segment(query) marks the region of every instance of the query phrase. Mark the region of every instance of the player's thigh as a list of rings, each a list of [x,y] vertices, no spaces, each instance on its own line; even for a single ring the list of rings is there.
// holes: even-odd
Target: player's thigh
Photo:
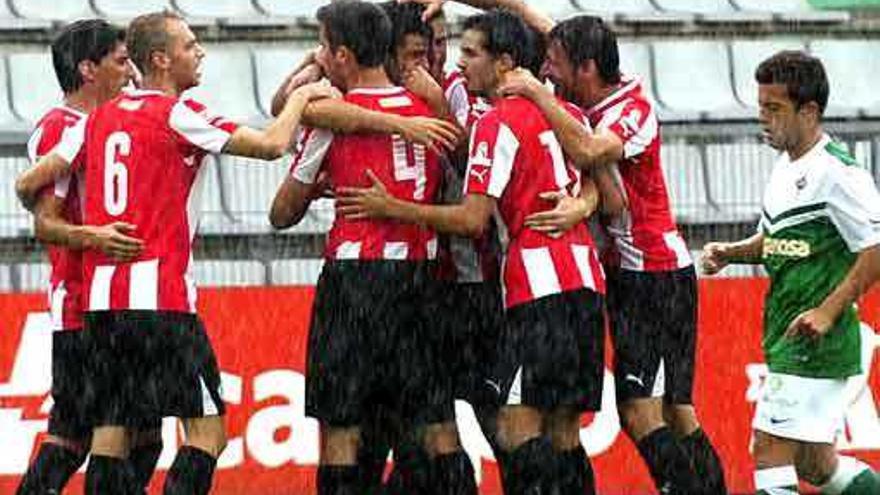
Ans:
[[[658,316],[661,320],[663,356],[665,371],[665,401],[672,405],[691,405],[695,368],[697,333],[697,283],[694,267],[689,267],[675,271],[659,274],[655,293],[651,297],[657,297],[660,304]]]
[[[511,452],[521,445],[533,439],[543,435],[544,421],[544,415],[542,411],[536,408],[524,405],[504,405],[499,409],[497,421],[497,440],[501,448],[507,452]]]
[[[227,440],[225,425],[225,421],[223,416],[204,416],[206,417],[186,418],[181,419],[185,433],[185,444],[189,446],[195,447],[208,453],[214,458],[218,458],[226,446]]]
[[[62,440],[78,449],[88,449],[92,426],[87,417],[83,402],[83,397],[86,391],[86,373],[82,365],[91,357],[85,347],[82,329],[52,332],[52,382],[51,391],[54,402],[49,415],[48,428],[49,435]]]

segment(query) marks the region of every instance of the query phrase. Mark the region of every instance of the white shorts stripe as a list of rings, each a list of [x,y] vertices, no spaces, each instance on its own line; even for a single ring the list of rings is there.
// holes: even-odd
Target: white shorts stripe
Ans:
[[[338,247],[336,253],[336,259],[360,259],[361,243],[359,242],[342,242]]]
[[[675,253],[677,260],[677,268],[683,268],[692,265],[692,260],[686,244],[682,237],[675,231],[663,233],[663,237],[667,247]]]
[[[506,405],[522,405],[522,367],[520,366],[517,370],[506,400]]]
[[[582,278],[584,286],[595,291],[596,287],[595,277],[592,271],[592,266],[590,262],[591,252],[589,246],[573,244],[571,248],[574,259],[579,272]]]
[[[158,297],[159,259],[150,260],[133,263],[130,267],[129,302],[129,309],[136,310],[158,310]]]
[[[383,259],[390,260],[406,260],[408,256],[408,243],[404,242],[386,242],[383,249]]]
[[[436,237],[429,240],[426,247],[427,251],[427,259],[432,260],[437,258],[438,242]]]
[[[522,258],[529,284],[534,299],[561,292],[561,285],[549,249],[545,247],[540,248],[526,249],[521,250]]]
[[[67,292],[63,282],[62,282],[53,290],[50,286],[50,291],[49,295],[50,299],[50,312],[53,331],[63,330],[63,318],[64,302],[67,296]]]
[[[203,416],[216,416],[219,411],[215,403],[213,398],[210,393],[202,376],[199,374],[199,380],[201,391],[202,396],[202,400]]]
[[[106,266],[100,266],[96,267],[93,277],[90,289],[89,306],[89,310],[94,311],[110,310],[110,292],[112,279],[116,269],[115,265],[108,265]]]
[[[651,397],[656,398],[665,396],[665,362],[661,357],[657,372],[655,375]]]

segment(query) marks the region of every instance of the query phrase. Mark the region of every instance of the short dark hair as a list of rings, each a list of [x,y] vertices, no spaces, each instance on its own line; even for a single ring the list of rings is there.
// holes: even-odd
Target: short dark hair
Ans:
[[[342,0],[335,1],[320,8],[317,13],[317,20],[324,27],[330,50],[336,51],[339,47],[344,46],[352,51],[359,66],[368,68],[377,67],[384,63],[391,47],[392,31],[391,22],[385,12],[377,5],[359,0]]]
[[[97,64],[106,56],[114,50],[118,44],[125,42],[125,31],[101,19],[87,19],[74,22],[63,27],[56,37],[52,41],[51,50],[54,69],[60,86],[65,94],[78,90],[84,83],[78,67],[81,62],[89,60]]]
[[[528,28],[528,42],[530,55],[529,60],[523,67],[528,69],[536,76],[540,74],[543,65],[546,57],[547,40],[543,33],[540,32],[533,28]]]
[[[519,67],[529,67],[534,58],[533,53],[533,48],[529,42],[530,36],[529,30],[521,19],[515,15],[503,9],[496,9],[480,13],[467,18],[463,25],[463,30],[474,30],[484,33],[485,50],[495,58],[507,54],[511,57],[515,65]]]
[[[605,83],[613,84],[620,81],[620,63],[617,39],[615,34],[600,17],[581,15],[562,21],[553,28],[549,34],[549,39],[560,43],[568,58],[574,67],[579,68],[588,61],[593,60],[600,76]]]
[[[802,105],[814,101],[819,107],[821,116],[824,112],[828,101],[830,89],[826,73],[821,60],[797,49],[778,52],[761,63],[756,70],[755,79],[760,84],[784,84],[787,88],[788,95],[798,109]]]
[[[425,6],[415,3],[401,4],[394,0],[379,4],[385,12],[391,22],[392,28],[392,39],[389,53],[394,53],[394,49],[398,47],[404,40],[407,35],[415,35],[425,37],[429,44],[433,41],[433,30],[430,25],[422,20],[422,16],[425,10]]]
[[[170,40],[167,27],[168,20],[176,20],[183,21],[182,17],[171,11],[167,10],[145,14],[134,18],[129,25],[127,40],[127,44],[130,58],[135,65],[142,74],[147,74],[151,72],[150,58],[154,51],[167,51]]]

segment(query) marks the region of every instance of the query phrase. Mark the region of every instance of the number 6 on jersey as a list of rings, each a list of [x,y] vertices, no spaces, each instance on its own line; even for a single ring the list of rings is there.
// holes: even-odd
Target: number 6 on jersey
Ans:
[[[128,133],[122,132],[115,132],[108,136],[105,146],[104,195],[104,203],[106,211],[111,215],[118,216],[124,212],[127,206],[128,194],[128,171],[125,164],[118,160],[122,157],[129,157],[131,149],[131,139]]]

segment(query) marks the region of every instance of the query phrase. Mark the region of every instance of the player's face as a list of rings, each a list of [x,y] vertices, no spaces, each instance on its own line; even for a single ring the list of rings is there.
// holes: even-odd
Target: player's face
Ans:
[[[339,88],[345,89],[341,62],[337,58],[330,46],[324,26],[322,25],[319,32],[319,49],[316,56],[316,60],[325,75],[326,75],[333,85]]]
[[[96,67],[95,76],[95,80],[98,87],[98,92],[99,102],[103,102],[113,98],[126,86],[132,77],[131,66],[126,45],[121,42],[116,44],[114,49],[99,61]]]
[[[428,57],[429,53],[429,47],[428,40],[422,36],[413,34],[409,34],[404,37],[403,41],[396,49],[396,58],[398,66],[402,68],[404,72],[420,67],[429,70],[430,66]]]
[[[431,73],[437,81],[443,81],[444,69],[447,59],[448,37],[448,32],[444,16],[436,16],[430,23],[433,33],[433,41],[431,53]]]
[[[467,83],[467,90],[475,95],[487,97],[491,96],[497,87],[499,79],[495,66],[495,60],[484,47],[485,36],[483,32],[475,30],[466,30],[462,36],[460,54],[458,62],[458,66]]]
[[[765,142],[775,149],[782,151],[791,149],[799,142],[800,126],[799,113],[794,102],[789,98],[786,84],[759,84],[759,120],[762,130],[762,136]]]
[[[201,77],[200,66],[205,53],[195,35],[183,20],[172,19],[167,22],[167,30],[169,37],[169,44],[168,55],[170,59],[171,75],[179,90],[182,91],[198,85]]]
[[[574,94],[575,93],[576,81],[575,69],[567,54],[558,41],[552,41],[548,47],[546,57],[541,70],[541,75],[550,80],[553,84],[556,91],[557,95],[568,101],[575,101]]]

